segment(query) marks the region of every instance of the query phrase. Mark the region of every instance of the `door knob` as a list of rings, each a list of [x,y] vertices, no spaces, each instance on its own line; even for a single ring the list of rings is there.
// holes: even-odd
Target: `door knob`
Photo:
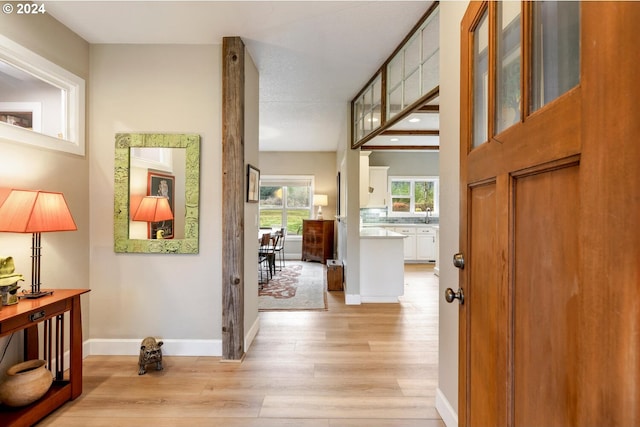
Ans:
[[[447,288],[445,291],[445,298],[448,303],[452,303],[457,298],[462,306],[464,303],[464,295],[463,291],[460,287],[457,292],[454,292],[451,288]]]
[[[465,262],[464,261],[464,257],[462,253],[457,253],[453,255],[453,263],[454,267],[461,269],[464,269]]]

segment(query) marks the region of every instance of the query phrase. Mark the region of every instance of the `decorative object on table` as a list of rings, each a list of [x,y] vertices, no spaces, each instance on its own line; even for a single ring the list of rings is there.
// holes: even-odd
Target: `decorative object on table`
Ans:
[[[328,196],[324,194],[314,194],[313,199],[313,205],[318,207],[317,213],[315,218],[319,220],[323,219],[322,208],[324,206],[328,206]]]
[[[29,405],[42,397],[49,389],[53,381],[52,373],[46,367],[46,362],[43,360],[29,360],[15,365],[9,368],[6,373],[6,379],[0,386],[0,401],[5,405],[12,407],[19,407]]]
[[[0,307],[3,305],[11,305],[18,302],[17,291],[19,287],[17,283],[19,281],[24,281],[23,275],[15,273],[15,267],[13,257],[7,257],[5,258],[0,258],[0,290],[1,300]]]
[[[164,239],[172,239],[174,236],[174,217],[173,212],[175,212],[175,176],[155,171],[148,171],[147,176],[147,196],[154,196],[164,198],[167,200],[171,217],[163,219],[157,219],[154,221],[149,221],[148,236],[149,239],[158,239],[158,231],[162,231],[162,235]],[[163,216],[169,217],[165,206],[164,209],[165,211]]]
[[[12,189],[0,207],[0,232],[32,233],[32,273],[31,292],[22,294],[28,298],[38,298],[53,293],[53,291],[41,292],[40,272],[41,252],[41,232],[75,231],[77,228],[62,193],[33,190],[24,190]]]
[[[162,346],[164,342],[153,337],[147,337],[142,340],[140,349],[139,362],[139,368],[138,375],[142,375],[146,373],[146,365],[153,363],[156,363],[156,370],[163,370],[161,345]]]
[[[141,201],[134,213],[132,219],[134,221],[144,221],[149,223],[150,230],[154,230],[154,234],[150,236],[153,239],[163,239],[173,237],[173,220],[174,218],[171,207],[167,198],[162,196],[146,196]]]
[[[7,306],[17,304],[19,299],[17,293],[17,292],[20,287],[16,282],[14,284],[6,286],[0,286],[1,303],[0,306]]]
[[[257,203],[259,201],[260,185],[260,170],[253,166],[249,164],[247,167],[247,202],[253,203]]]

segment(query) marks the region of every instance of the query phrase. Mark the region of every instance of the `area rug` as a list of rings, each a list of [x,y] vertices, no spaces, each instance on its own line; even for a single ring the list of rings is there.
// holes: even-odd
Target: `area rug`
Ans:
[[[259,291],[259,311],[288,310],[327,310],[326,292],[325,265],[318,263],[291,261],[286,261],[286,266],[275,274]]]

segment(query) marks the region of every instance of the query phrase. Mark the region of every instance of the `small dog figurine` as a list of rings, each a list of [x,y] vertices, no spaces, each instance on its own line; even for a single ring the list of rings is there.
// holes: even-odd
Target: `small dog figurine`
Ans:
[[[163,370],[161,345],[162,346],[164,342],[156,340],[154,337],[147,337],[142,340],[140,349],[139,362],[139,370],[138,375],[142,375],[146,373],[146,365],[152,363],[156,363],[156,370]]]

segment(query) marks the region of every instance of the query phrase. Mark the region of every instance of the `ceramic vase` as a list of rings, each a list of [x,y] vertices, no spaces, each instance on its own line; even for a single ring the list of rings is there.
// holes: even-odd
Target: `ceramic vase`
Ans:
[[[51,372],[45,368],[46,362],[43,360],[30,360],[14,365],[7,370],[5,381],[0,386],[0,401],[5,405],[13,407],[17,407],[29,405],[43,396],[51,386],[53,379]]]

